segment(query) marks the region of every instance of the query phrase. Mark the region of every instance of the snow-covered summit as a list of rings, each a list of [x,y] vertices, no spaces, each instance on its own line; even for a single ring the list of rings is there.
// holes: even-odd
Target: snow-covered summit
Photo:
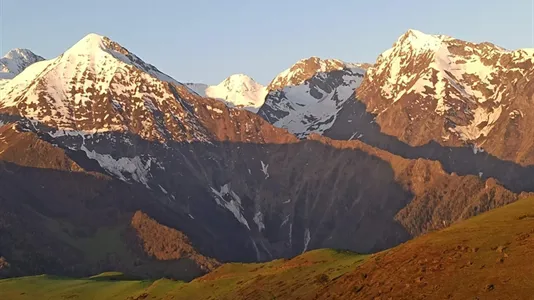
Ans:
[[[411,132],[407,141],[416,144],[426,143],[431,139],[454,142],[455,140],[480,142],[492,133],[506,114],[515,112],[505,95],[515,89],[509,88],[522,78],[530,74],[530,68],[534,63],[534,51],[527,49],[511,51],[487,42],[481,43],[466,42],[446,35],[433,35],[410,29],[396,41],[391,48],[380,55],[373,67],[369,68],[365,79],[358,91],[358,97],[366,102],[368,108],[379,115],[378,120],[385,120],[381,126],[390,134],[397,134],[403,130]],[[422,131],[418,128],[433,128],[434,133],[430,130]],[[409,136],[402,131],[399,135]],[[388,128],[387,122],[391,122],[391,128]]]
[[[315,74],[321,72],[328,72],[342,69],[348,67],[347,64],[340,60],[334,59],[323,59],[313,56],[308,58],[302,59],[297,62],[292,66],[282,72],[272,80],[267,89],[270,91],[281,89],[287,86],[294,86],[302,84],[306,80],[310,78]]]
[[[220,100],[230,107],[243,108],[252,112],[257,112],[264,102],[267,94],[267,89],[250,77],[244,74],[235,74],[230,76],[216,86],[210,86],[203,84],[188,83],[187,86],[201,96],[213,98]]]
[[[176,84],[180,84],[176,80],[160,71],[154,66],[145,62],[127,49],[105,36],[94,33],[90,33],[83,38],[64,53],[62,56],[68,56],[74,59],[77,57],[87,57],[94,62],[98,63],[110,58],[111,57],[124,63],[135,67],[159,79],[160,80]]]
[[[418,30],[410,29],[404,35],[400,37],[397,43],[405,46],[409,45],[412,50],[421,51],[429,50],[431,51],[435,51],[441,47],[442,42],[451,38],[444,35],[437,35],[427,34],[422,32]]]
[[[336,59],[321,59],[317,57],[311,57],[299,61],[276,77],[269,86],[269,91],[264,104],[257,113],[276,127],[284,128],[302,138],[312,133],[317,133],[321,134],[326,130],[331,127],[336,119],[338,113],[348,99],[353,95],[355,90],[361,83],[366,70],[358,64],[347,63]]]
[[[33,63],[44,60],[44,58],[38,55],[27,49],[16,48],[16,49],[11,50],[4,56],[0,60],[0,80],[5,79],[12,79]]]
[[[130,131],[146,139],[205,140],[207,135],[200,127],[197,119],[190,112],[189,108],[181,104],[177,89],[183,89],[182,85],[153,66],[145,62],[122,46],[106,37],[96,34],[89,34],[56,58],[36,63],[27,68],[16,77],[0,87],[0,111],[5,111],[31,119],[61,130],[74,130],[88,132]]]

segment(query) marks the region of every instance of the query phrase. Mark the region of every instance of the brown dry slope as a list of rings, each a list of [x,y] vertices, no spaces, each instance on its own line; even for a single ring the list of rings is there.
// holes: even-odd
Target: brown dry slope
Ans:
[[[187,236],[176,230],[160,224],[141,211],[137,211],[132,217],[131,226],[135,231],[139,240],[142,244],[145,253],[159,260],[168,261],[177,260],[183,258],[189,259],[198,264],[203,271],[208,271],[212,270],[220,264],[213,259],[204,256],[198,253],[193,247]]]
[[[534,199],[529,198],[486,213],[438,232],[425,235],[392,249],[375,255],[349,274],[343,276],[324,289],[319,295],[319,299],[530,299],[534,292],[534,265],[531,258],[534,253]]]

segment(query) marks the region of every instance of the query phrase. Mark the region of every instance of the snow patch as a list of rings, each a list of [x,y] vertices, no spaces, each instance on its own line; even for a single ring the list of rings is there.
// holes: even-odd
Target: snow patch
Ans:
[[[359,138],[363,137],[363,134],[356,132],[352,135],[351,136],[348,140],[350,140],[348,141],[355,139],[353,138],[357,139],[361,139]]]
[[[88,158],[96,160],[101,167],[108,172],[114,175],[122,181],[129,182],[129,180],[123,174],[128,174],[133,180],[143,184],[150,189],[148,185],[148,179],[150,168],[151,168],[152,158],[150,158],[144,163],[140,156],[136,156],[131,158],[123,157],[116,159],[108,154],[100,154],[93,150],[90,151],[84,144],[79,148],[85,152]]]
[[[302,252],[304,253],[308,248],[309,242],[311,241],[311,237],[309,228],[306,228],[304,235],[304,248]]]
[[[269,178],[268,167],[269,167],[268,163],[267,165],[263,163],[265,162],[261,161],[261,165],[262,167],[261,169],[265,176],[265,179]]]
[[[254,241],[252,237],[250,239],[251,241],[256,254],[257,261],[259,261],[261,257],[260,254],[260,253],[255,241]]]
[[[484,136],[487,137],[489,133],[494,127],[496,122],[499,118],[502,112],[502,106],[497,106],[499,107],[493,109],[491,112],[481,107],[478,107],[475,109],[473,119],[470,124],[462,126],[457,126],[448,130],[458,134],[460,138],[465,141],[472,141]]]
[[[207,105],[206,108],[211,111],[213,111],[219,114],[222,114],[223,112],[222,110],[218,108],[214,108],[211,106]]]
[[[477,146],[478,145],[472,145],[472,149],[474,154],[476,155],[476,154],[485,152],[482,148]]]
[[[48,135],[55,138],[65,136],[78,136],[82,138],[82,144],[79,149],[80,150],[84,151],[87,157],[94,160],[105,170],[119,179],[125,182],[130,182],[126,175],[135,181],[144,184],[149,190],[148,179],[150,172],[152,163],[159,164],[154,158],[143,159],[139,156],[131,157],[121,157],[117,159],[108,154],[103,154],[99,153],[94,150],[90,150],[85,146],[86,139],[93,138],[94,134],[80,131],[61,130],[61,129],[54,132],[47,132]],[[74,147],[68,147],[73,150],[79,150]],[[31,120],[32,124],[34,124],[35,121]]]
[[[231,212],[238,221],[244,225],[250,230],[250,227],[246,219],[243,214],[244,209],[241,204],[241,200],[239,196],[234,192],[230,188],[228,184],[224,184],[226,185],[221,186],[219,191],[211,187],[211,191],[215,196],[215,200],[218,205],[224,207]]]
[[[164,194],[168,194],[168,193],[162,186],[158,184],[158,186],[160,189]]]
[[[510,119],[514,120],[519,117],[524,117],[523,112],[520,110],[516,110],[518,109],[514,110],[509,113]]]
[[[280,228],[282,227],[289,222],[290,218],[290,214],[288,214],[284,219],[281,224],[280,227]]]
[[[254,216],[254,218],[253,219],[257,226],[260,232],[265,229],[265,224],[263,222],[263,216],[261,212],[259,210]]]

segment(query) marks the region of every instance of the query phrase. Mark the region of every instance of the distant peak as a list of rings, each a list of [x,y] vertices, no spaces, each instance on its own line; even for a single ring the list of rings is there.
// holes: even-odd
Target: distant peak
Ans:
[[[42,58],[38,55],[37,55],[30,50],[29,49],[21,48],[15,48],[7,52],[3,58],[12,59],[23,58],[33,58],[31,57],[38,58]]]
[[[253,79],[249,76],[245,74],[243,74],[239,73],[241,74],[235,74],[231,75],[225,79],[228,80],[234,80],[251,79],[251,80]]]
[[[302,62],[313,61],[319,61],[323,60],[319,57],[315,56],[311,56],[311,57],[301,59],[300,61]]]
[[[262,88],[263,86],[258,83],[252,78],[249,76],[245,74],[239,73],[241,74],[234,74],[228,77],[222,82],[218,85],[221,86],[225,86],[229,88],[234,89],[242,85],[251,88]]]
[[[44,58],[38,55],[27,49],[20,48],[16,48],[9,51],[4,57],[0,58],[0,79],[11,79],[26,69],[26,68],[34,63],[45,60]]]
[[[323,58],[321,58],[317,56],[310,56],[312,57],[305,58],[298,61],[298,62],[303,63],[315,63],[317,64],[322,62],[325,63],[343,63],[343,62],[337,59]]]
[[[30,50],[22,48],[14,48],[7,52],[4,57],[11,57],[17,55],[19,55],[27,53],[31,53],[33,54]]]
[[[337,59],[323,59],[316,56],[310,56],[312,57],[305,58],[298,61],[293,65],[275,77],[268,87],[269,90],[275,90],[280,89],[286,86],[292,86],[301,84],[308,79],[320,72],[330,72],[336,70],[340,70],[348,67],[346,63]]]

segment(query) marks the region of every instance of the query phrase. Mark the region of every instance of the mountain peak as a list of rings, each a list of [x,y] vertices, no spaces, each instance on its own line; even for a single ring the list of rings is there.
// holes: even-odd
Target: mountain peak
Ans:
[[[404,47],[408,47],[412,50],[427,51],[437,51],[442,45],[443,41],[450,37],[443,35],[437,35],[427,34],[415,29],[410,29],[400,37],[397,41],[396,46]]]
[[[89,34],[83,38],[62,54],[55,58],[32,66],[15,78],[1,85],[3,97],[0,101],[0,109],[16,109],[20,115],[37,120],[48,126],[64,130],[75,130],[89,132],[123,131],[128,130],[148,139],[166,140],[170,136],[177,139],[184,139],[184,132],[188,132],[185,138],[205,139],[200,131],[195,135],[188,131],[198,126],[194,118],[184,113],[184,109],[176,100],[175,90],[168,83],[181,88],[181,84],[174,80],[109,38],[96,34]],[[174,120],[162,122],[157,114],[163,111],[172,111],[172,115],[181,116],[180,121]],[[191,127],[179,131],[176,122],[187,122]]]
[[[80,40],[79,42],[99,42],[109,38],[105,36],[95,33],[89,33]]]
[[[230,107],[241,107],[253,112],[256,112],[263,105],[267,92],[265,87],[255,81],[250,76],[243,74],[233,74],[220,83],[219,85],[206,87],[204,90],[197,93],[206,95],[208,97],[217,99],[223,102]]]
[[[257,87],[264,88],[252,78],[250,76],[243,74],[233,74],[225,79],[224,81],[219,84],[219,86],[223,86],[234,89],[239,86],[251,87],[253,88]]]
[[[27,49],[21,48],[15,48],[6,53],[4,57],[0,58],[0,79],[12,79],[33,63],[44,60],[44,58],[38,55]]]
[[[119,61],[128,65],[133,66],[144,72],[163,81],[169,82],[178,85],[182,85],[171,77],[163,73],[152,65],[145,62],[140,58],[118,43],[105,36],[94,33],[89,33],[65,52],[60,58],[66,59],[66,63],[76,62],[83,65],[89,65],[94,64],[99,65],[105,61],[107,61],[111,64],[117,64],[113,60]]]
[[[317,56],[310,56],[312,57],[305,58],[298,61],[293,67],[303,63],[306,64],[313,64],[317,65],[319,69],[326,69],[330,66],[334,66],[344,65],[344,62],[340,60],[336,59],[328,59],[330,58],[324,59]]]
[[[14,48],[6,53],[3,57],[4,58],[14,59],[19,58],[36,57],[40,57],[31,51],[31,50],[23,48]]]
[[[225,82],[228,81],[238,81],[249,80],[254,81],[251,77],[245,74],[239,73],[240,74],[235,74],[231,75],[224,80]]]
[[[89,33],[81,39],[66,51],[65,54],[70,54],[72,53],[76,55],[81,54],[93,54],[99,51],[105,51],[110,52],[110,50],[117,50],[122,47],[117,43],[113,41],[107,37],[99,34],[93,33]]]
[[[430,36],[430,34],[427,34],[419,30],[415,29],[408,29],[404,35],[408,35],[420,38],[424,38],[428,36]]]
[[[532,52],[524,51],[508,51],[490,43],[476,43],[465,41],[444,35],[430,35],[414,30],[409,30],[388,50],[381,54],[376,63],[367,73],[366,79],[358,91],[358,97],[365,100],[369,111],[378,112],[379,118],[388,119],[398,116],[401,109],[406,118],[387,129],[389,134],[395,135],[403,129],[411,132],[404,141],[417,145],[426,143],[433,139],[440,139],[441,142],[450,144],[475,141],[482,142],[494,131],[500,130],[497,120],[505,118],[506,112],[513,98],[505,95],[510,92],[508,84],[513,84],[530,73],[530,68],[534,63]],[[433,128],[432,132],[412,128]],[[508,113],[514,116],[518,113],[511,109]],[[400,123],[407,124],[401,129]]]
[[[318,62],[324,60],[319,57],[315,56],[310,56],[312,57],[304,58],[298,61],[298,63],[305,63]]]
[[[271,90],[277,90],[287,86],[292,86],[299,85],[317,73],[322,72],[330,72],[336,70],[340,70],[348,66],[342,61],[335,59],[322,59],[316,56],[312,56],[298,61],[292,66],[281,73],[269,84],[268,89]]]

